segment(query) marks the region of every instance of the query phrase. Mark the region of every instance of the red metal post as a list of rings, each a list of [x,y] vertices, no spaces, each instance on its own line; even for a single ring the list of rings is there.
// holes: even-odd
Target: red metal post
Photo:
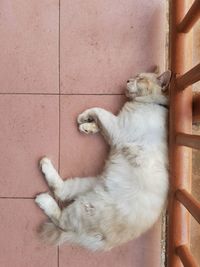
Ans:
[[[190,86],[184,90],[178,90],[176,83],[176,75],[182,75],[185,71],[185,66],[191,64],[191,51],[187,49],[187,58],[184,57],[186,50],[186,34],[178,33],[177,28],[185,13],[184,2],[183,0],[171,0],[170,13],[171,17],[170,22],[170,67],[174,74],[170,88],[170,138],[169,142],[170,148],[169,154],[170,166],[170,190],[168,212],[169,219],[168,226],[168,238],[167,263],[168,267],[183,267],[179,257],[176,253],[176,248],[184,244],[189,244],[189,216],[188,212],[175,197],[175,192],[181,188],[190,189],[191,159],[191,151],[187,148],[176,144],[176,133],[181,132],[191,134],[192,120],[192,94]]]

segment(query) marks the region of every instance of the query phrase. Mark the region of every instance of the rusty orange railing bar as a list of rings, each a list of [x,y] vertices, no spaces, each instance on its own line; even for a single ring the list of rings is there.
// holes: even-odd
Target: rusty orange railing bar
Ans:
[[[198,135],[194,135],[182,133],[178,133],[176,136],[176,142],[178,145],[182,145],[192,148],[196,149],[200,149],[200,136]]]
[[[196,96],[193,103],[192,89],[191,85],[200,79],[200,64],[189,71],[185,73],[188,66],[192,66],[192,51],[191,46],[186,40],[187,32],[189,31],[200,16],[200,0],[195,0],[187,14],[185,11],[185,0],[171,0],[170,5],[170,67],[173,73],[172,80],[170,86],[170,105],[169,136],[170,187],[168,211],[167,252],[167,267],[197,267],[197,264],[189,249],[190,239],[189,232],[190,228],[189,211],[198,221],[200,209],[199,204],[190,194],[191,174],[191,147],[200,149],[200,137],[192,134],[192,121],[197,121],[200,117],[200,96]]]
[[[200,222],[200,203],[189,193],[184,189],[180,189],[176,191],[176,199],[180,201],[184,206],[191,214],[196,220],[199,224]]]
[[[180,259],[183,264],[184,267],[199,267],[199,266],[196,261],[193,257],[188,247],[189,246],[183,245],[181,246],[179,246],[176,250],[176,252]]]
[[[193,100],[193,122],[197,122],[200,121],[200,94],[196,94],[198,95],[194,95]]]
[[[176,82],[176,86],[180,89],[184,89],[190,85],[191,85],[196,82],[200,80],[200,64],[199,64],[192,69],[180,77],[177,78]]]
[[[184,18],[178,26],[177,28],[179,32],[185,33],[189,32],[200,17],[200,2],[199,0],[195,0],[193,4]]]

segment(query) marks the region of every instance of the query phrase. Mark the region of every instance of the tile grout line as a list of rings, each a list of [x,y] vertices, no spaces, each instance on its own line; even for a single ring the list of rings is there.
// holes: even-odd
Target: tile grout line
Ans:
[[[59,96],[59,138],[58,159],[58,168],[60,174],[60,156],[61,138],[61,83],[60,66],[60,14],[61,0],[59,0],[58,15],[58,78]],[[58,244],[57,251],[57,267],[61,266],[60,265],[60,253],[59,246]]]
[[[0,199],[36,199],[33,197],[11,197],[13,196],[9,197],[11,196],[8,197],[4,196],[6,197],[0,196]]]
[[[61,81],[60,72],[60,8],[61,0],[59,0],[59,4],[58,19],[58,80],[59,96],[59,146],[58,163],[58,169],[60,173],[60,137],[61,115],[61,86],[60,86],[61,84],[60,79]]]
[[[73,96],[80,96],[78,95],[88,96],[92,95],[93,96],[104,96],[117,95],[124,96],[124,95],[122,92],[121,94],[115,93],[106,94],[104,93],[95,93],[97,94],[89,93],[78,93],[80,94],[72,93],[1,93],[0,91],[0,95],[33,95],[37,96],[41,95],[48,96],[68,96],[66,95]]]

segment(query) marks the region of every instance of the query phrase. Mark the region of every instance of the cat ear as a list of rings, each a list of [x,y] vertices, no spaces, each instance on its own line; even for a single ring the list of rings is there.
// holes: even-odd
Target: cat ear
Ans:
[[[172,74],[170,70],[167,70],[158,77],[157,78],[159,82],[160,86],[161,84],[162,90],[162,91],[166,91],[166,89],[167,89],[171,79]]]
[[[158,65],[157,64],[154,68],[154,71],[152,71],[156,74],[159,74],[160,73],[160,69]]]
[[[151,66],[149,70],[146,72],[157,74],[155,75],[159,75],[160,71],[160,67],[158,65],[155,65]]]

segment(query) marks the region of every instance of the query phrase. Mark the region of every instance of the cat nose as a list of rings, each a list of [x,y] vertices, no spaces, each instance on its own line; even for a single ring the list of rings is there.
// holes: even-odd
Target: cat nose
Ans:
[[[127,83],[131,82],[129,81],[131,80],[127,80]]]

